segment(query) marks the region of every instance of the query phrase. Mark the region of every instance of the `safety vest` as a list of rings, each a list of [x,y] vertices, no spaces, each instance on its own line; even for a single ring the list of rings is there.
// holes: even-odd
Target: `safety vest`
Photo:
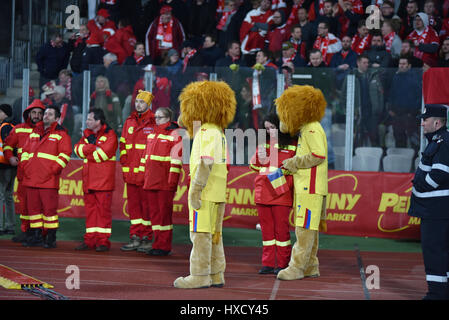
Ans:
[[[8,160],[5,158],[3,150],[3,140],[0,134],[0,163],[9,164]],[[0,125],[0,133],[1,133],[2,128],[7,125],[10,125],[13,129],[14,127],[15,126],[10,123],[5,122]]]

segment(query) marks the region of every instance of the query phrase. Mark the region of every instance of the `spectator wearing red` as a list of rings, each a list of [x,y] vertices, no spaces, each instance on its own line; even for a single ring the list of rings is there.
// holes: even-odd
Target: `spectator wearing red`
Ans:
[[[441,42],[448,37],[449,37],[449,17],[447,18],[445,18],[443,22],[442,27],[439,34],[440,39],[440,43]]]
[[[340,32],[338,34],[339,38],[343,39],[343,36],[348,35],[352,37],[357,31],[358,23],[362,18],[365,13],[364,10],[363,5],[361,0],[338,0],[338,19],[341,26]]]
[[[124,65],[130,65],[145,66],[149,64],[152,64],[152,60],[150,56],[146,55],[145,54],[145,47],[144,43],[140,42],[137,42],[134,47],[134,50],[132,54],[125,59]]]
[[[315,21],[320,15],[324,15],[324,8],[326,0],[316,0],[310,5],[308,13],[308,20],[311,21]]]
[[[171,121],[172,113],[169,108],[160,108],[155,112],[155,117],[157,126],[155,132],[148,135],[146,144],[144,162],[145,160],[145,175],[143,188],[147,196],[150,215],[154,237],[152,247],[147,254],[151,256],[166,256],[172,251],[173,224],[172,218],[173,212],[173,201],[182,169],[182,140],[176,131],[179,127],[176,123]]]
[[[203,59],[196,47],[195,43],[194,42],[190,40],[186,40],[182,45],[181,58],[182,56],[183,62],[182,72],[185,73],[187,69],[187,67],[202,67],[203,65]]]
[[[436,32],[429,24],[429,20],[427,14],[421,12],[416,15],[413,26],[414,26],[414,30],[406,38],[413,41],[415,46],[415,50],[414,55],[418,58],[422,60],[425,65],[432,67],[436,66],[438,58],[439,38]]]
[[[335,35],[329,32],[329,25],[325,22],[319,22],[317,31],[318,35],[315,41],[313,48],[319,50],[322,54],[323,59],[328,66],[333,54],[340,51],[342,47],[341,42]]]
[[[103,46],[105,34],[104,33],[109,30],[111,30],[115,32],[116,28],[116,27],[115,23],[111,20],[109,20],[110,15],[107,10],[103,8],[98,10],[97,15],[95,18],[88,21],[87,26],[91,35],[96,34],[96,39],[102,42],[99,43]]]
[[[281,51],[283,42],[287,41],[290,36],[290,31],[288,26],[286,23],[285,14],[283,10],[277,9],[271,17],[271,21],[268,25],[268,33],[267,37],[268,43],[268,48],[273,54],[278,56]]]
[[[395,31],[391,20],[384,20],[382,24],[381,30],[383,38],[385,45],[386,51],[390,53],[394,59],[399,57],[402,46],[402,41]]]
[[[351,48],[357,55],[361,55],[362,54],[367,50],[368,50],[371,44],[371,40],[372,36],[369,32],[369,30],[366,25],[366,20],[361,19],[358,24],[357,33],[352,37],[352,41]]]
[[[414,29],[414,22],[416,15],[417,17],[418,9],[418,4],[416,0],[409,0],[406,5],[406,14],[402,19],[402,27],[400,33],[400,35],[402,39],[406,38]]]
[[[247,65],[252,65],[254,61],[254,56],[256,52],[264,48],[267,37],[267,23],[271,21],[271,17],[274,13],[271,9],[271,0],[261,0],[259,7],[248,12],[240,28],[240,35],[241,49],[243,54],[252,56],[247,61]]]
[[[302,59],[307,60],[306,56],[307,46],[306,42],[302,40],[302,29],[299,25],[295,25],[291,28],[289,41],[292,43],[294,48],[296,52],[296,54],[299,54]]]
[[[332,0],[324,0],[323,14],[318,15],[314,21],[315,27],[316,25],[317,27],[320,22],[325,22],[328,24],[329,28],[329,32],[337,36],[340,34],[340,30],[341,28],[339,18],[339,9],[338,4],[337,4]]]
[[[117,55],[117,60],[120,65],[124,63],[125,59],[129,56],[133,54],[134,48],[136,44],[136,38],[133,31],[132,27],[127,19],[121,19],[118,24],[118,30],[111,36],[105,41],[104,48],[109,52],[113,53]]]
[[[111,235],[112,221],[112,212],[111,210],[113,190],[115,189],[115,169],[116,163],[117,137],[114,131],[110,128],[106,122],[103,110],[94,108],[90,110],[86,122],[86,127],[81,138],[74,148],[75,152],[83,160],[83,188],[86,216],[86,230],[83,243],[74,249],[79,250],[86,250],[90,248],[96,248],[96,252],[101,252],[108,251],[111,245],[109,239]]]
[[[173,48],[179,52],[181,50],[181,46],[185,39],[185,34],[184,29],[179,20],[172,15],[172,8],[169,6],[163,6],[160,11],[160,15],[150,24],[146,34],[146,43],[145,41],[146,54],[150,56],[155,64],[159,65],[162,63],[164,56],[169,50]]]
[[[296,67],[300,68],[301,67],[305,67],[307,63],[305,59],[303,59],[299,52],[295,49],[294,44],[289,41],[282,43],[282,56],[276,61],[276,65],[277,65],[279,69],[286,67],[290,68],[291,72],[293,72],[295,68]]]

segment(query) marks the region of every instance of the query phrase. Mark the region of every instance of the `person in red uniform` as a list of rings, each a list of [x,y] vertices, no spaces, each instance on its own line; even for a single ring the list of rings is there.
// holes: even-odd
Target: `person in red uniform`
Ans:
[[[21,234],[12,238],[12,242],[25,242],[27,235],[31,237],[30,230],[29,216],[26,205],[26,189],[23,185],[23,171],[19,164],[21,158],[23,147],[27,141],[36,124],[42,121],[42,119],[45,107],[41,100],[35,99],[26,109],[23,113],[24,122],[18,125],[13,129],[5,140],[4,145],[4,155],[11,165],[18,167],[17,174],[17,196],[19,201],[15,211],[20,214],[21,224]]]
[[[182,168],[182,138],[175,132],[179,127],[176,123],[171,121],[172,113],[169,108],[160,108],[155,112],[155,117],[157,126],[155,132],[148,136],[145,152],[145,176],[143,188],[146,193],[149,205],[149,209],[154,237],[152,248],[147,254],[154,256],[165,256],[169,254],[172,248],[173,224],[172,220],[173,210],[173,200],[177,187],[179,178]]]
[[[115,172],[117,143],[117,137],[113,129],[109,127],[105,120],[105,116],[102,109],[94,108],[89,111],[86,121],[86,127],[81,138],[74,148],[75,152],[83,161],[83,169],[82,173],[84,198],[86,214],[86,230],[83,243],[74,249],[79,250],[86,250],[90,248],[96,248],[96,252],[101,252],[108,251],[111,245],[109,239],[111,234],[112,216],[111,208],[112,200],[112,194],[115,187]]]
[[[127,119],[124,124],[119,144],[120,156],[120,162],[122,166],[123,178],[126,186],[128,201],[128,212],[131,224],[129,233],[131,242],[121,247],[121,250],[126,251],[136,250],[145,252],[151,248],[152,233],[151,222],[148,209],[147,198],[143,189],[145,168],[141,161],[144,155],[148,135],[153,133],[156,125],[154,115],[151,109],[152,101],[154,97],[151,92],[140,90],[135,101],[135,109]]]
[[[24,146],[19,166],[19,170],[23,169],[23,178],[22,182],[26,189],[26,203],[30,221],[30,237],[22,244],[25,246],[43,246],[46,248],[56,248],[56,232],[59,226],[57,210],[58,206],[58,195],[60,175],[62,171],[70,160],[72,149],[71,139],[65,128],[58,124],[61,115],[58,107],[53,106],[49,106],[44,110],[43,121],[37,123]]]
[[[254,154],[250,162],[250,168],[258,173],[255,179],[255,201],[257,208],[261,226],[263,246],[262,255],[262,267],[259,271],[260,274],[276,274],[281,270],[287,267],[290,260],[291,250],[291,245],[289,227],[289,216],[293,203],[293,179],[291,175],[285,175],[286,187],[284,193],[279,193],[275,191],[268,177],[268,175],[281,167],[282,161],[295,155],[296,147],[296,143],[289,136],[278,131],[278,143],[272,138],[275,130],[279,129],[279,120],[276,114],[268,114],[264,119],[264,125],[267,131],[267,143],[264,145],[259,145],[258,151]]]

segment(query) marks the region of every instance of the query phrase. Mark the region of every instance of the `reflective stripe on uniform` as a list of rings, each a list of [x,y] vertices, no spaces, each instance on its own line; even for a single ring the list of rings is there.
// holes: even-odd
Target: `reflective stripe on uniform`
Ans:
[[[417,197],[421,198],[440,197],[445,196],[449,196],[449,191],[448,189],[442,190],[438,190],[427,192],[418,192],[413,186],[412,188],[412,193]]]
[[[150,160],[161,161],[171,161],[171,157],[169,156],[164,157],[162,156],[150,155]]]
[[[167,135],[159,134],[158,137],[158,139],[173,141],[174,141],[174,137],[169,135]]]
[[[418,167],[423,171],[428,172],[430,172],[432,168],[431,166],[425,165],[421,163],[423,162],[420,162]]]
[[[86,233],[94,233],[94,232],[110,234],[111,232],[111,228],[92,227],[90,228],[86,228]]]
[[[67,164],[63,161],[57,156],[45,153],[39,152],[37,154],[38,159],[39,158],[41,158],[55,161],[56,162],[63,168],[65,168]]]
[[[168,231],[173,229],[173,225],[168,225],[164,226],[158,225],[153,225],[152,228],[153,230],[162,231]]]
[[[51,134],[50,133],[49,138],[53,138],[58,140],[58,141],[62,139],[62,136],[58,134]]]
[[[448,282],[448,278],[447,276],[431,275],[426,275],[426,281],[437,282],[442,283],[446,283]]]
[[[32,132],[32,128],[16,128],[15,132],[18,133],[30,133]]]
[[[436,188],[434,189],[438,188],[439,185],[431,178],[429,174],[427,174],[425,178],[425,181],[434,188]]]
[[[271,246],[276,244],[276,240],[274,238],[273,240],[269,240],[265,241],[262,242],[263,246]]]
[[[286,241],[277,241],[276,239],[276,246],[285,247],[291,245],[291,241],[290,240]]]
[[[445,165],[438,163],[432,165],[432,169],[436,169],[449,173],[449,167]]]

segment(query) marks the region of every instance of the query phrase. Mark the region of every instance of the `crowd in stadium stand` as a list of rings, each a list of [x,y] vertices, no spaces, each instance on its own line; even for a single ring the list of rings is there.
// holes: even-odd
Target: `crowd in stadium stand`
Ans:
[[[413,120],[421,105],[421,96],[413,95],[405,99],[397,99],[398,93],[409,88],[420,90],[421,74],[430,67],[449,67],[449,0],[235,0],[158,0],[140,1],[100,0],[94,15],[72,35],[66,44],[59,35],[52,36],[50,42],[43,46],[36,57],[41,77],[40,86],[46,84],[49,91],[42,90],[43,96],[51,101],[55,92],[65,91],[65,98],[71,102],[67,115],[79,113],[82,102],[82,71],[90,69],[94,85],[98,76],[105,76],[107,80],[103,89],[92,87],[91,103],[114,115],[115,130],[120,131],[122,122],[133,108],[134,96],[144,85],[143,72],[153,72],[154,111],[159,107],[170,107],[176,116],[179,111],[177,97],[182,89],[189,81],[207,79],[212,71],[217,73],[220,79],[228,80],[225,70],[250,69],[244,81],[233,87],[240,106],[250,105],[238,110],[233,126],[243,128],[258,128],[264,115],[272,110],[272,102],[276,89],[273,81],[264,80],[264,73],[271,72],[268,79],[275,79],[277,73],[284,74],[286,87],[292,83],[292,74],[304,68],[321,70],[329,70],[328,75],[319,77],[319,83],[311,83],[322,89],[330,105],[337,100],[343,102],[332,107],[332,123],[344,123],[344,99],[336,99],[337,94],[346,88],[346,74],[353,73],[357,76],[355,109],[359,135],[355,137],[356,145],[384,145],[385,126],[404,127],[403,117]],[[405,138],[395,131],[396,146],[416,146],[420,140],[412,134]],[[256,83],[253,78],[253,68],[263,72]],[[76,134],[80,122],[76,120],[71,129]],[[413,125],[405,130],[418,132],[418,125]],[[72,79],[66,79],[66,68],[72,71]],[[142,73],[126,71],[137,67]],[[114,105],[118,100],[122,113]],[[259,97],[261,108],[256,106]],[[259,114],[255,117],[255,108]]]

